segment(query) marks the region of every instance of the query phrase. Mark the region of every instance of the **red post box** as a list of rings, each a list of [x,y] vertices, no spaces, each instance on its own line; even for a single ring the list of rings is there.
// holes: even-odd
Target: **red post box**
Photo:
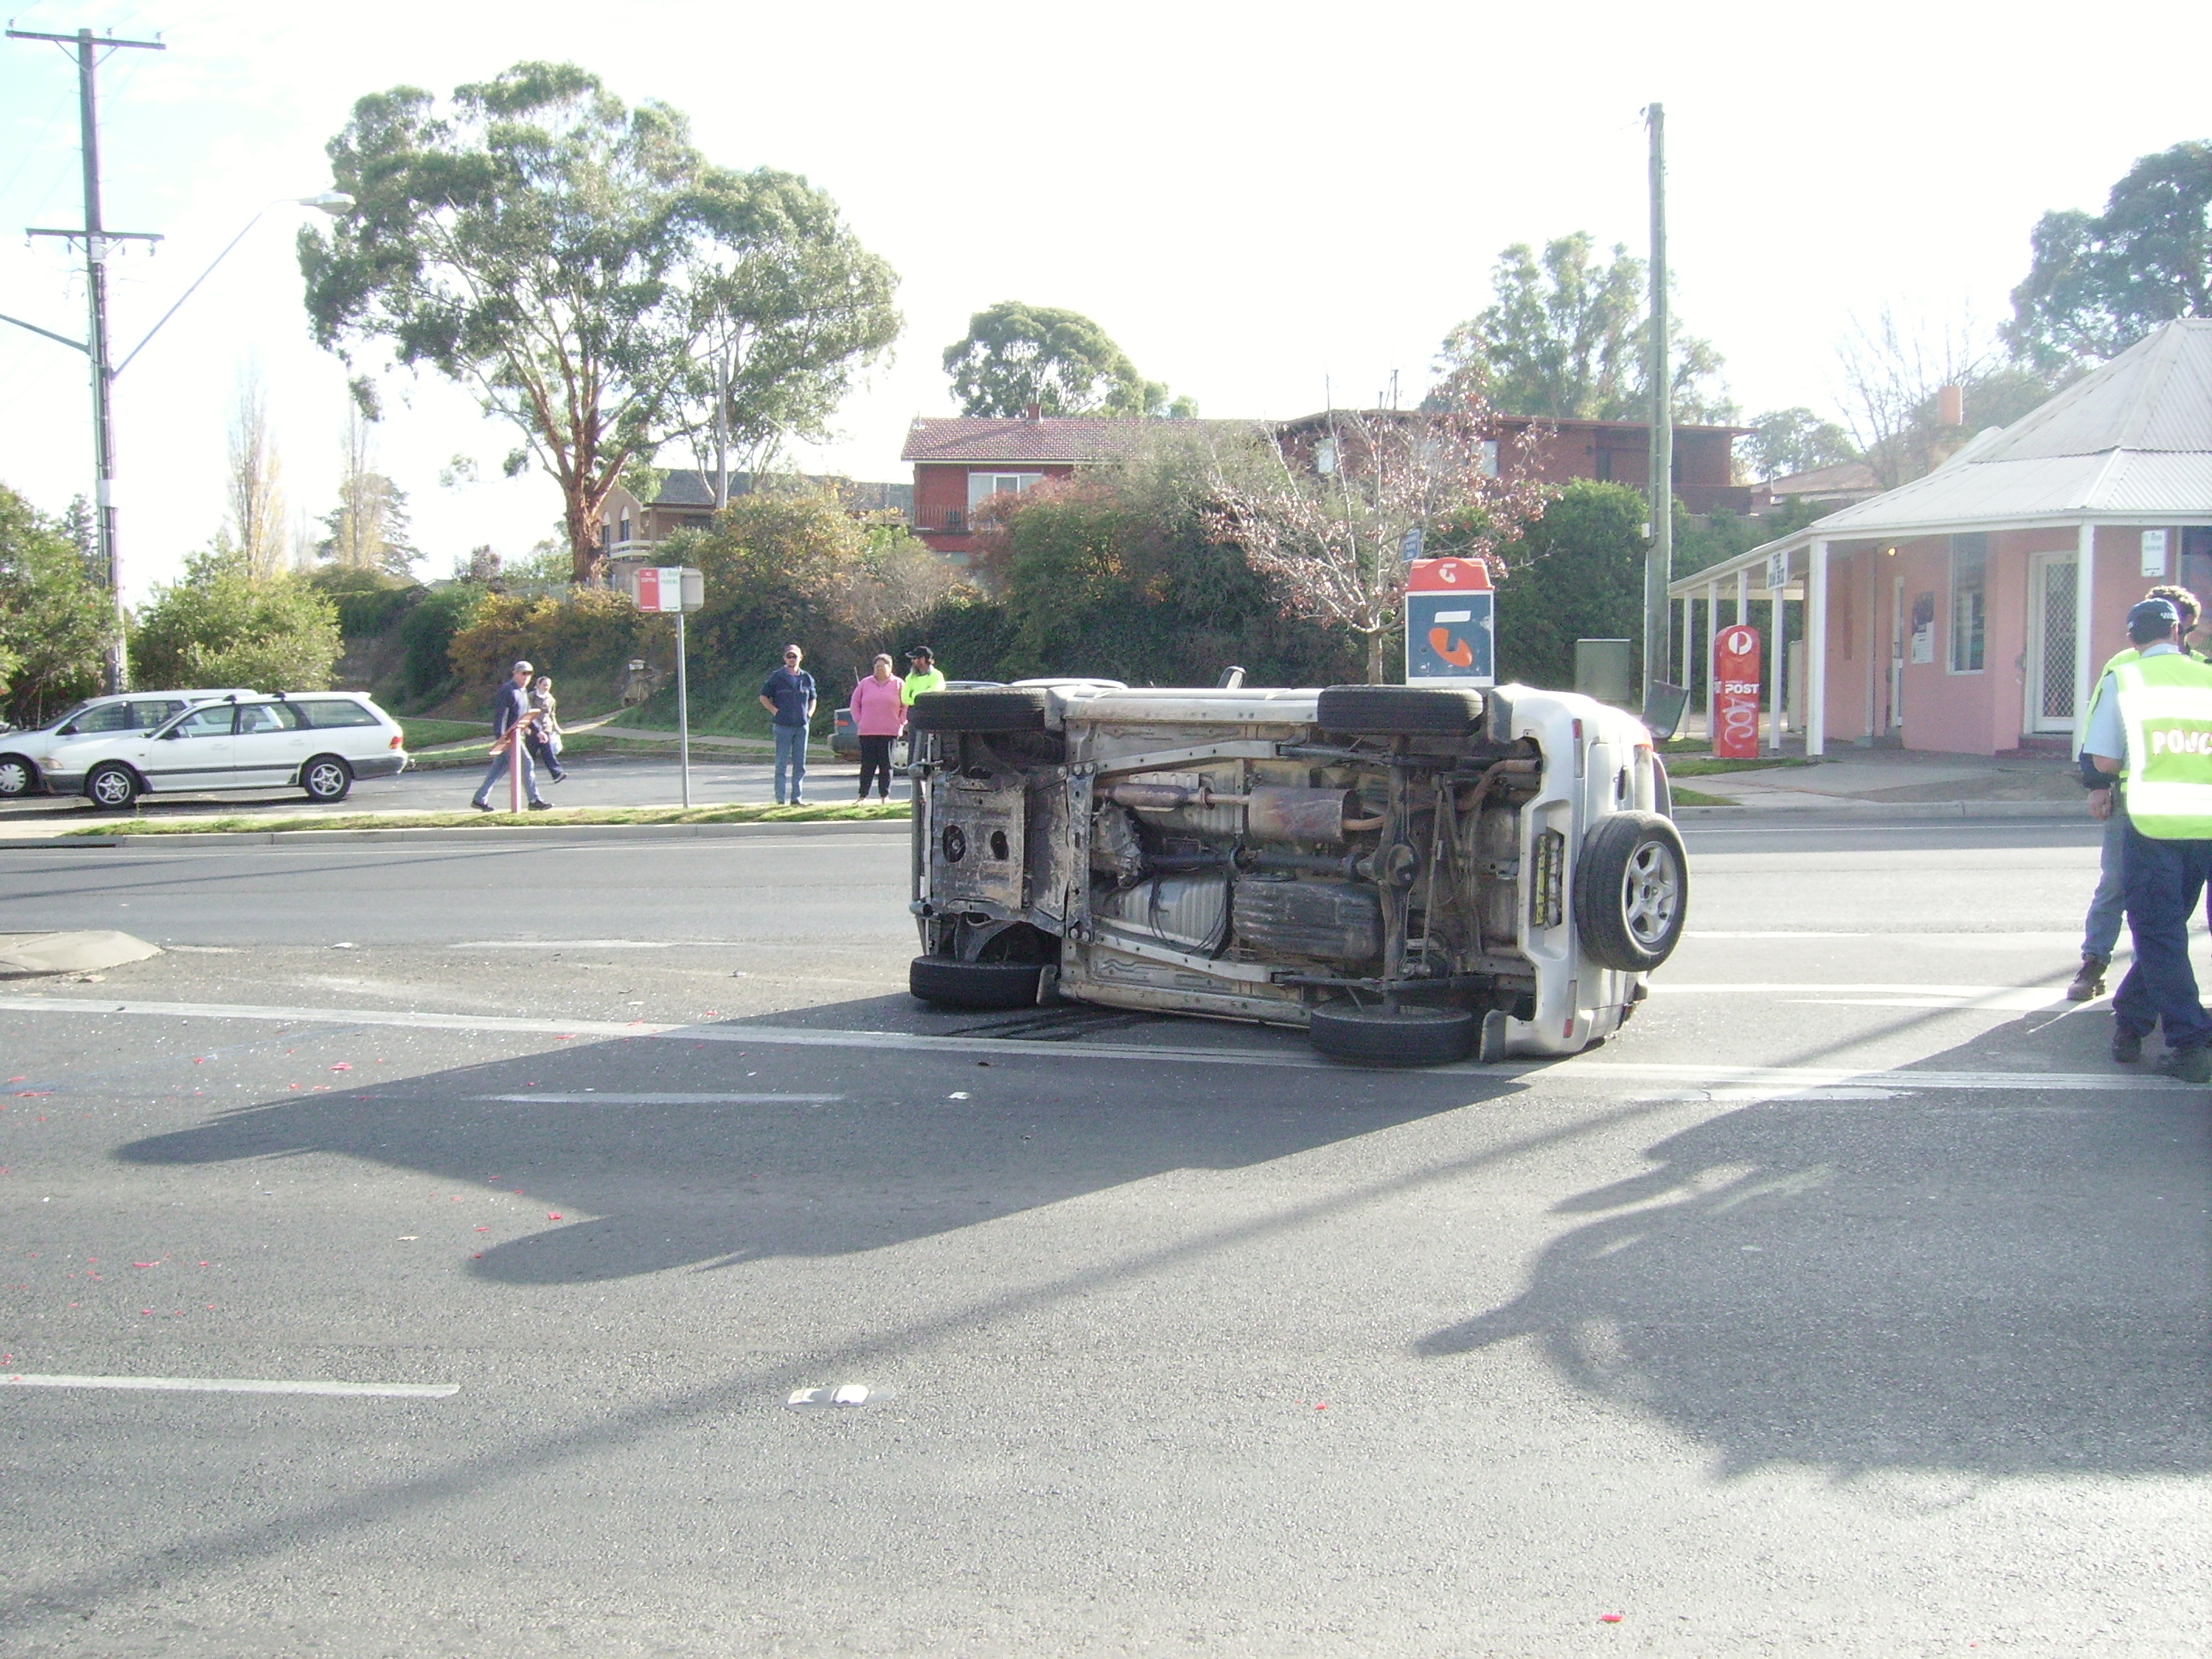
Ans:
[[[1741,623],[1717,630],[1713,638],[1711,690],[1713,754],[1721,758],[1753,759],[1759,758],[1761,662],[1761,641],[1759,629]]]

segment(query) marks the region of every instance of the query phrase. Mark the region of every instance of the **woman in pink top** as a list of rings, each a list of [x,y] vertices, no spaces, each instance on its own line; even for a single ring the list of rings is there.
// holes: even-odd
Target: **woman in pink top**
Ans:
[[[904,730],[903,682],[892,673],[892,659],[885,653],[875,656],[871,675],[859,681],[851,696],[849,709],[859,739],[861,762],[858,799],[866,800],[872,775],[878,781],[878,799],[888,800],[891,744]]]

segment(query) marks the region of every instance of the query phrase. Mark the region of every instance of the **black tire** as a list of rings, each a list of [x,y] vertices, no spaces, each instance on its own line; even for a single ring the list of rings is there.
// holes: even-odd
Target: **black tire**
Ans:
[[[983,733],[1040,732],[1045,731],[1048,695],[1041,689],[1005,688],[927,692],[915,699],[909,714],[909,726],[919,731]]]
[[[1627,972],[1647,972],[1664,963],[1679,942],[1687,916],[1687,860],[1678,831],[1668,819],[1651,812],[1627,811],[1601,820],[1585,838],[1572,883],[1577,927],[1585,955],[1601,967]]]
[[[1315,1047],[1327,1057],[1354,1064],[1376,1067],[1412,1067],[1448,1064],[1466,1059],[1474,1044],[1479,1023],[1475,1015],[1464,1010],[1412,1006],[1394,1011],[1336,1005],[1314,1008],[1310,1017],[1310,1034]]]
[[[1044,963],[968,962],[944,957],[923,956],[911,959],[909,972],[909,993],[918,1000],[940,1006],[971,1010],[1000,1010],[1036,1006]]]
[[[319,805],[335,805],[346,798],[353,784],[354,775],[349,764],[338,756],[325,755],[313,757],[303,765],[300,775],[300,785],[310,800]]]
[[[135,805],[143,790],[137,775],[128,767],[118,763],[110,763],[95,767],[86,779],[82,791],[98,807],[112,810],[127,810]]]
[[[33,793],[39,786],[37,767],[27,757],[15,754],[0,754],[0,799],[18,799]]]
[[[1325,731],[1355,734],[1464,736],[1480,730],[1486,703],[1480,691],[1460,689],[1369,685],[1327,687],[1319,694],[1316,723]]]

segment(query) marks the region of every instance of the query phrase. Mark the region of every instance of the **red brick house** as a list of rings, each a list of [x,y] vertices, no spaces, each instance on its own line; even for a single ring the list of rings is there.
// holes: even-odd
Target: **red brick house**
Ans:
[[[974,512],[996,494],[1024,492],[1046,478],[1067,477],[1084,466],[1110,464],[1130,456],[1152,433],[1164,430],[1272,433],[1294,452],[1306,454],[1332,420],[1328,411],[1277,423],[1223,420],[1152,420],[1114,416],[916,418],[901,456],[914,466],[913,524],[919,536],[960,563],[974,549],[971,529]],[[1641,489],[1648,471],[1648,426],[1631,422],[1550,422],[1551,432],[1535,450],[1540,476],[1553,483],[1580,478],[1606,479]],[[1675,490],[1691,512],[1749,511],[1752,492],[1734,481],[1733,443],[1747,428],[1678,425],[1674,428]],[[1534,421],[1509,416],[1498,420],[1499,444],[1508,453]],[[1366,411],[1367,420],[1419,419],[1414,411]]]

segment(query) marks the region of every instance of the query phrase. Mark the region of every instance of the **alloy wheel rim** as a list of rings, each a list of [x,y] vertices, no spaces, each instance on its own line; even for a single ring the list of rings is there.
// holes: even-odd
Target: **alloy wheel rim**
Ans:
[[[1667,939],[1679,911],[1680,884],[1678,866],[1671,849],[1656,840],[1639,846],[1629,860],[1623,884],[1624,921],[1632,936],[1645,949],[1655,949]]]
[[[130,793],[128,780],[115,773],[102,774],[94,784],[94,793],[103,804],[114,805],[127,799]]]
[[[309,777],[309,789],[318,795],[327,798],[335,794],[341,785],[342,779],[336,767],[326,763],[312,769]]]

